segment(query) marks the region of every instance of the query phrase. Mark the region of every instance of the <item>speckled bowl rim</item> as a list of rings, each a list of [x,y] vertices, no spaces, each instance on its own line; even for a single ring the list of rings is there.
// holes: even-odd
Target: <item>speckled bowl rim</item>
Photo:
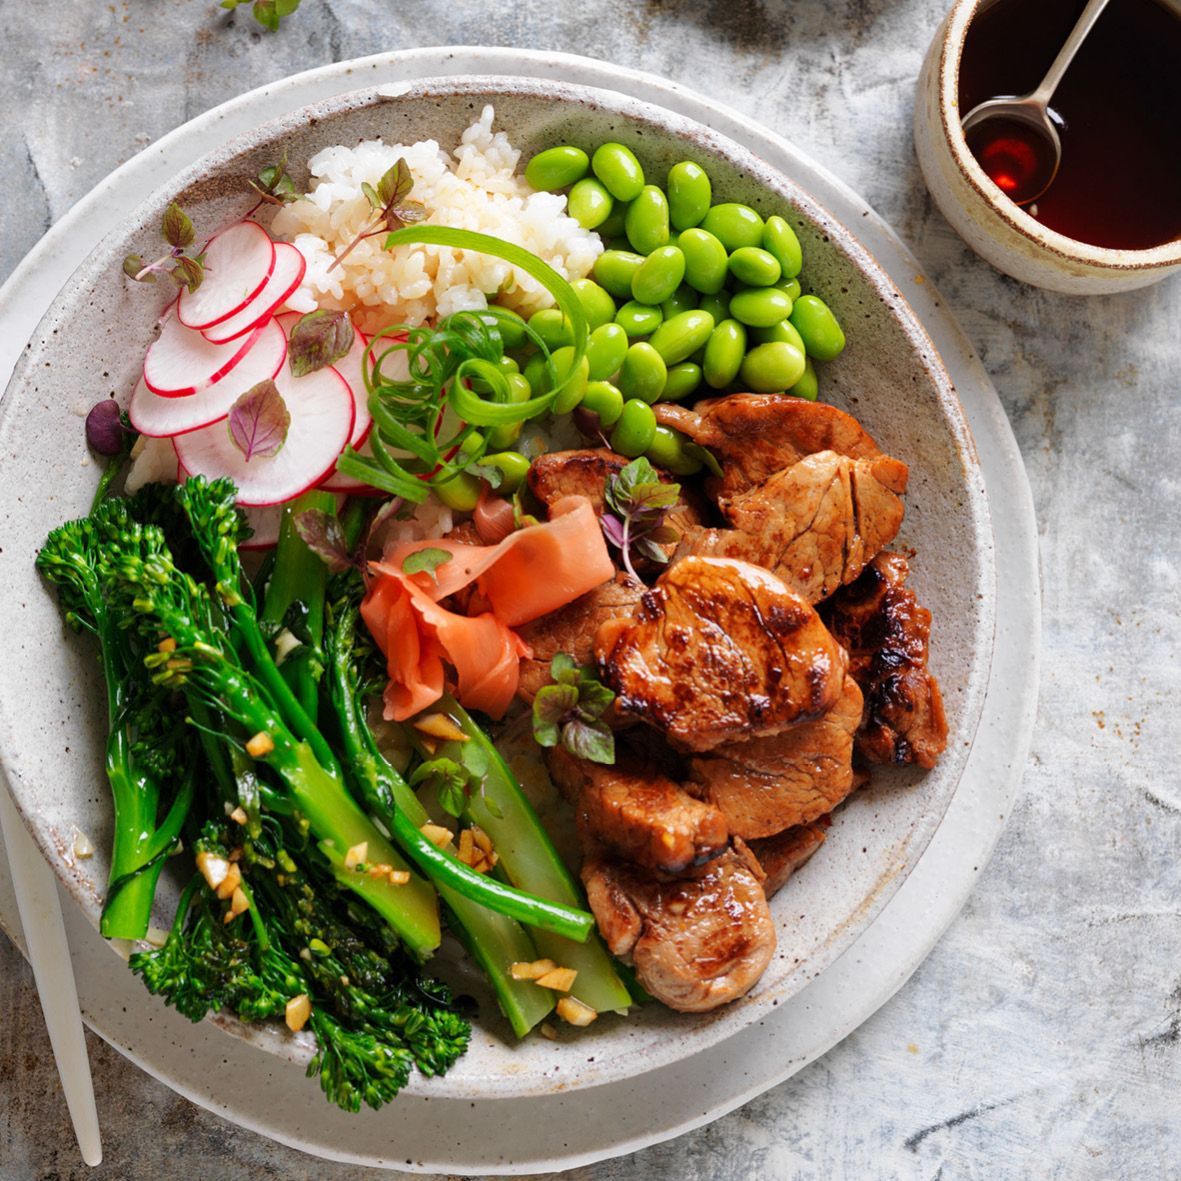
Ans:
[[[1107,248],[1079,241],[1047,227],[1009,199],[988,176],[968,147],[963,131],[959,106],[959,76],[962,53],[968,29],[979,10],[989,0],[956,0],[941,28],[942,41],[937,73],[939,115],[943,134],[957,168],[985,206],[1015,231],[1046,253],[1071,262],[1081,262],[1113,272],[1144,272],[1181,265],[1181,238],[1143,250]]]

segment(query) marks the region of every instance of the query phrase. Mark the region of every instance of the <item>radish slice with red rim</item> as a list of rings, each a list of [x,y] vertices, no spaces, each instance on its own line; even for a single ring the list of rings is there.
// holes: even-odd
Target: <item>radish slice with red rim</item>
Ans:
[[[306,260],[299,250],[287,243],[276,242],[275,247],[275,263],[273,271],[260,292],[243,309],[221,322],[201,332],[211,343],[223,343],[239,337],[263,321],[297,289],[306,271]]]
[[[129,417],[132,425],[140,434],[153,437],[169,437],[195,430],[224,419],[237,399],[259,382],[275,378],[286,358],[287,339],[279,325],[272,319],[262,324],[248,352],[222,380],[192,396],[184,397],[165,397],[151,391],[142,379],[131,394]]]
[[[259,506],[282,503],[319,484],[332,470],[353,429],[354,410],[352,394],[346,382],[330,366],[297,379],[283,366],[274,380],[291,416],[285,442],[275,455],[246,457],[231,438],[228,422],[223,421],[176,437],[174,441],[181,463],[189,474],[201,474],[211,479],[228,476],[237,486],[239,504]]]
[[[246,356],[261,331],[261,325],[238,339],[222,344],[212,344],[201,333],[182,324],[174,313],[164,320],[159,337],[149,347],[144,359],[143,378],[149,389],[162,396],[175,398],[191,396],[223,379]]]
[[[229,319],[248,305],[263,289],[275,266],[275,246],[266,230],[253,221],[243,221],[230,226],[210,239],[203,252],[204,278],[195,290],[183,289],[178,304],[178,317],[183,324],[194,329],[205,329]]]

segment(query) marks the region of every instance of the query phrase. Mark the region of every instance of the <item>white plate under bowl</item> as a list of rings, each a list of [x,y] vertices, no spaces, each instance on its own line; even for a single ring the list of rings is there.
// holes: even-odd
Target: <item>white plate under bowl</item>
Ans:
[[[431,1140],[414,1136],[415,1129],[428,1130],[422,1121],[385,1128],[382,1113],[339,1125],[331,1112],[311,1130],[303,1118],[292,1124],[297,1104],[271,1102],[247,1088],[238,1118],[280,1138],[329,1156],[400,1165],[403,1149],[413,1154],[410,1166],[516,1171],[526,1168],[555,1166],[634,1147],[710,1117],[791,1072],[862,1019],[910,973],[966,893],[967,884],[990,847],[1000,824],[980,820],[1004,811],[1028,737],[1029,695],[1036,637],[1035,572],[1030,561],[1031,516],[1023,476],[1001,411],[978,365],[932,294],[913,281],[917,268],[893,238],[860,202],[814,165],[774,137],[748,127],[735,115],[660,81],[581,60],[502,51],[436,50],[382,58],[313,72],[238,100],[195,122],[116,174],[98,192],[107,203],[98,215],[109,218],[112,198],[121,198],[120,213],[128,208],[134,193],[143,191],[143,176],[168,176],[170,167],[264,117],[353,84],[359,75],[384,83],[447,72],[494,73],[507,71],[570,78],[601,86],[625,84],[639,96],[663,102],[726,129],[752,146],[765,158],[803,178],[849,221],[860,218],[862,233],[873,238],[878,256],[888,256],[900,286],[923,307],[924,318],[953,360],[961,389],[971,397],[972,416],[992,467],[990,489],[1001,498],[1010,524],[1003,548],[1008,555],[1004,594],[1009,608],[1001,635],[1011,641],[993,655],[1008,680],[1004,699],[995,701],[980,740],[971,751],[969,767],[986,778],[973,784],[980,793],[961,807],[977,815],[960,840],[976,846],[968,855],[973,870],[944,879],[937,904],[924,905],[925,918],[882,947],[883,957],[858,972],[861,988],[839,978],[851,957],[845,956],[825,977],[833,986],[820,991],[825,981],[806,989],[810,1011],[829,1010],[826,1020],[808,1026],[807,1048],[785,1046],[772,1063],[746,1055],[746,1068],[728,1080],[711,1069],[706,1076],[700,1071],[701,1057],[686,1060],[677,1076],[712,1080],[701,1105],[678,1088],[664,1088],[670,1102],[652,1110],[643,1127],[624,1117],[607,1129],[566,1132],[565,1154],[552,1136],[530,1135],[515,1151],[488,1134],[489,1123],[465,1151],[454,1151],[436,1136]],[[183,1064],[152,1041],[149,1026],[130,1037],[104,1005],[89,1015],[126,1050],[194,1099],[217,1106],[197,1080],[184,1076]],[[69,265],[52,236],[37,253],[42,269],[52,261],[63,278]],[[36,286],[36,268],[22,267],[7,295]],[[802,997],[776,1014],[763,1014],[766,1023],[800,1012]],[[188,1052],[207,1044],[202,1030],[192,1030]],[[554,1101],[561,1098],[560,1074],[549,1085]],[[561,1075],[576,1069],[570,1052],[560,1067]],[[598,1103],[620,1093],[620,1084],[607,1087]],[[108,982],[116,990],[131,982],[118,975]],[[272,1072],[255,1053],[255,1073]],[[273,1076],[287,1085],[294,1071]],[[80,209],[69,228],[76,231],[83,213]],[[345,1127],[355,1128],[355,1135],[335,1135]],[[155,1021],[175,1025],[171,1013]]]

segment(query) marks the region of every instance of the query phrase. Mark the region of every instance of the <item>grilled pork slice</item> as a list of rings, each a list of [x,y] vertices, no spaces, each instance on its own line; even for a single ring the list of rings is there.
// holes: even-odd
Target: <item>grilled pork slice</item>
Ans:
[[[856,582],[842,589],[823,608],[833,633],[850,653],[850,675],[860,684],[864,695],[864,712],[856,740],[857,753],[871,762],[887,764],[915,763],[930,769],[946,746],[947,724],[938,683],[927,667],[931,614],[905,585],[909,570],[907,560],[899,553],[879,553]]]
[[[733,529],[690,529],[683,534],[677,553],[739,558],[770,569],[812,603],[825,599],[841,586],[854,580],[874,556],[896,536],[905,510],[899,496],[906,489],[907,465],[882,454],[870,459],[854,459],[826,450],[808,456],[723,504]]]
[[[766,875],[763,885],[766,896],[771,899],[787,881],[819,848],[826,838],[827,818],[822,818],[823,822],[793,827],[773,836],[749,842],[748,848],[758,861]]]
[[[843,685],[846,656],[809,604],[770,572],[740,560],[689,557],[675,562],[642,597],[633,616],[602,624],[595,639],[595,654],[603,681],[617,693],[616,708],[623,717],[634,717],[660,729],[679,750],[704,751],[729,741],[775,733],[793,722],[823,715],[835,704]]]
[[[597,840],[615,854],[638,865],[674,874],[704,863],[725,851],[730,837],[725,818],[715,806],[692,797],[675,782],[628,753],[621,753],[614,765],[606,766],[573,757],[560,747],[549,752],[547,761],[553,780],[574,810],[582,838]]]
[[[669,1007],[684,1012],[705,1012],[744,995],[760,977],[775,951],[776,935],[761,882],[763,874],[755,859],[743,849],[731,849],[698,870],[671,879],[611,858],[603,849],[588,849],[581,875],[600,931],[612,954],[631,959],[643,988]]]
[[[747,840],[766,837],[809,822],[830,811],[850,794],[854,785],[852,763],[854,736],[862,717],[862,694],[855,681],[846,675],[840,699],[823,717],[795,724],[773,735],[723,745],[690,760],[690,777],[701,786],[701,794],[723,812],[732,833]]]
[[[517,628],[517,633],[532,650],[532,657],[521,661],[518,696],[527,703],[531,702],[539,689],[550,682],[550,665],[554,656],[561,652],[569,653],[580,665],[593,661],[593,641],[600,625],[609,620],[629,616],[637,606],[645,588],[639,581],[621,571],[614,580],[602,584],[560,609]]]

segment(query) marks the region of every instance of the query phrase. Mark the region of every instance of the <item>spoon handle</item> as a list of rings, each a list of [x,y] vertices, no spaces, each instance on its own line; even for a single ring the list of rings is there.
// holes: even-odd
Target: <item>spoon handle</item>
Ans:
[[[1050,101],[1062,78],[1083,42],[1106,7],[1110,0],[1090,0],[1086,6],[1037,89],[1029,97],[1044,107],[1049,105]]]

